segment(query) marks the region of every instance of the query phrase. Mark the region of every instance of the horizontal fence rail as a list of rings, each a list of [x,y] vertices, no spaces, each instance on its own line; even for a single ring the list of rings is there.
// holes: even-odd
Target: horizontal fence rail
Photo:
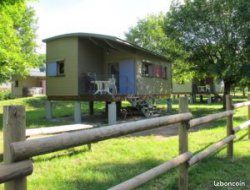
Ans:
[[[226,96],[226,107],[227,111],[209,115],[208,116],[192,119],[192,114],[188,112],[187,97],[181,97],[180,100],[179,114],[137,121],[97,128],[89,129],[93,126],[74,125],[61,127],[44,128],[32,130],[25,130],[25,109],[21,106],[8,106],[4,108],[4,164],[0,165],[0,183],[5,182],[5,190],[26,190],[26,176],[31,174],[33,170],[32,162],[28,159],[35,156],[64,149],[96,142],[133,133],[152,129],[178,123],[179,131],[179,155],[173,159],[151,169],[109,189],[110,190],[124,190],[133,189],[166,172],[175,167],[179,167],[179,190],[188,190],[188,168],[198,162],[223,148],[227,145],[227,158],[233,159],[233,142],[236,137],[234,134],[240,130],[248,127],[249,138],[250,140],[250,101],[232,105],[232,100],[230,96]],[[227,117],[227,136],[223,139],[194,155],[188,151],[188,128],[212,122]],[[233,127],[233,109],[239,108],[244,106],[248,106],[248,120],[237,127]],[[58,134],[54,136],[37,139],[26,140],[25,136],[42,135],[47,135],[47,134]],[[64,132],[71,132],[69,133],[59,134]],[[247,98],[250,100],[250,94]]]
[[[24,160],[26,161],[15,162],[17,163],[4,164],[0,165],[0,183],[2,183],[18,178],[26,176],[32,174],[33,170],[33,165],[31,160]]]
[[[180,155],[169,161],[164,163],[145,172],[126,181],[120,184],[108,189],[109,190],[129,190],[134,189],[139,186],[163,174],[171,169],[176,167],[190,159],[192,157],[192,153],[188,152],[187,152]]]
[[[231,135],[222,140],[212,145],[208,148],[200,152],[195,155],[188,161],[189,165],[192,165],[203,159],[216,152],[222,148],[229,142],[233,140],[236,136],[235,135]]]
[[[234,111],[230,110],[228,111],[221,112],[219,113],[211,114],[207,116],[202,117],[190,120],[189,125],[190,123],[190,127],[194,127],[200,125],[212,122],[213,121],[215,121],[234,114]]]
[[[80,124],[74,124],[72,125],[66,125],[54,127],[48,127],[32,129],[27,129],[26,132],[26,136],[28,137],[32,136],[47,135],[51,135],[66,132],[76,131],[81,130],[94,128],[93,127],[92,125]]]
[[[233,104],[233,108],[235,109],[246,106],[250,106],[250,101],[246,101],[248,102],[245,102]]]
[[[178,114],[169,116],[165,116],[160,118],[155,118],[138,121],[115,125],[82,131],[73,132],[64,134],[56,135],[55,136],[38,139],[34,139],[26,141],[15,142],[10,144],[10,148],[12,155],[13,160],[17,161],[18,160],[22,160],[30,157],[52,152],[64,149],[82,145],[103,140],[115,137],[126,135],[132,133],[151,129],[163,126],[177,123],[188,120],[192,118],[192,113],[184,113],[182,114]]]
[[[235,133],[243,129],[247,128],[250,124],[250,120],[247,121],[241,124],[237,127],[236,127],[233,129],[234,133]]]

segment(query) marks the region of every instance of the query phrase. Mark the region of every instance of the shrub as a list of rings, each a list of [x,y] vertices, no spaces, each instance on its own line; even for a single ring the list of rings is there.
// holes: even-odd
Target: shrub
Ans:
[[[0,90],[0,100],[6,100],[11,98],[11,94],[10,90]]]

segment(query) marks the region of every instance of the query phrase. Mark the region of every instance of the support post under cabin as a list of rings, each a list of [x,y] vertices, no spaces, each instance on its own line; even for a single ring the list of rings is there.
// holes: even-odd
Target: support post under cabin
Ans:
[[[74,119],[75,123],[81,123],[81,105],[80,101],[75,101],[74,112]]]
[[[26,139],[26,134],[25,136],[26,128],[25,130],[26,125],[25,110],[24,106],[6,106],[4,107],[3,120],[3,135],[4,149],[3,158],[4,164],[9,164],[13,162],[13,159],[11,155],[10,144],[10,143],[14,142],[23,141]],[[27,182],[26,177],[23,177],[16,179],[5,183],[5,190],[26,190],[27,188]]]
[[[48,100],[46,103],[46,119],[51,120],[53,118],[52,111],[53,107],[51,106],[53,106],[51,101]]]
[[[111,102],[113,103],[108,104],[108,123],[109,125],[113,125],[116,124],[117,119],[116,106],[116,102]]]
[[[207,103],[210,104],[212,103],[212,97],[210,93],[208,96],[208,98]]]
[[[167,105],[167,112],[170,113],[172,112],[172,101],[170,97],[169,98],[168,97],[166,101]]]
[[[89,101],[89,115],[94,115],[94,101]]]
[[[105,104],[105,116],[108,116],[108,105],[112,102],[106,101]]]
[[[121,113],[122,101],[118,101],[117,103],[116,101],[116,105],[117,107],[116,108],[117,118]]]
[[[190,103],[192,104],[196,103],[196,94],[195,93],[191,93],[190,98]]]

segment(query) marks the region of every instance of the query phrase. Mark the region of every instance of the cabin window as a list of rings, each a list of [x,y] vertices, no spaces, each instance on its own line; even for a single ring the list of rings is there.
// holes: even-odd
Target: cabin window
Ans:
[[[167,79],[167,68],[168,67],[164,66],[158,64],[154,64],[147,62],[143,62],[142,65],[142,76],[147,77],[160,78]]]
[[[57,70],[58,68],[57,73],[59,75],[64,75],[65,74],[64,71],[64,61],[58,61],[57,64]]]
[[[168,77],[167,73],[168,71],[166,66],[164,67],[162,67],[162,78],[167,79]]]
[[[152,64],[148,63],[143,63],[142,66],[142,75],[148,77],[152,75]]]
[[[51,62],[48,63],[46,69],[47,67],[47,76],[63,76],[65,73],[65,67],[64,60],[59,60],[61,61]]]
[[[14,81],[14,86],[15,88],[19,87],[19,81],[17,80]]]

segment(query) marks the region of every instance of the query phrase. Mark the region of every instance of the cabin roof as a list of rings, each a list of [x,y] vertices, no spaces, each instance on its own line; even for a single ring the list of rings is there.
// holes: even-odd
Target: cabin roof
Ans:
[[[132,48],[148,54],[150,54],[154,56],[158,57],[165,60],[166,61],[170,61],[164,56],[149,50],[141,47],[137,45],[124,40],[116,37],[114,36],[104,35],[100,34],[88,33],[70,33],[68,34],[64,34],[51,37],[43,40],[43,42],[47,43],[48,42],[59,39],[70,37],[76,37],[90,39],[97,39],[102,40],[108,44],[111,42],[115,42],[124,46]]]

